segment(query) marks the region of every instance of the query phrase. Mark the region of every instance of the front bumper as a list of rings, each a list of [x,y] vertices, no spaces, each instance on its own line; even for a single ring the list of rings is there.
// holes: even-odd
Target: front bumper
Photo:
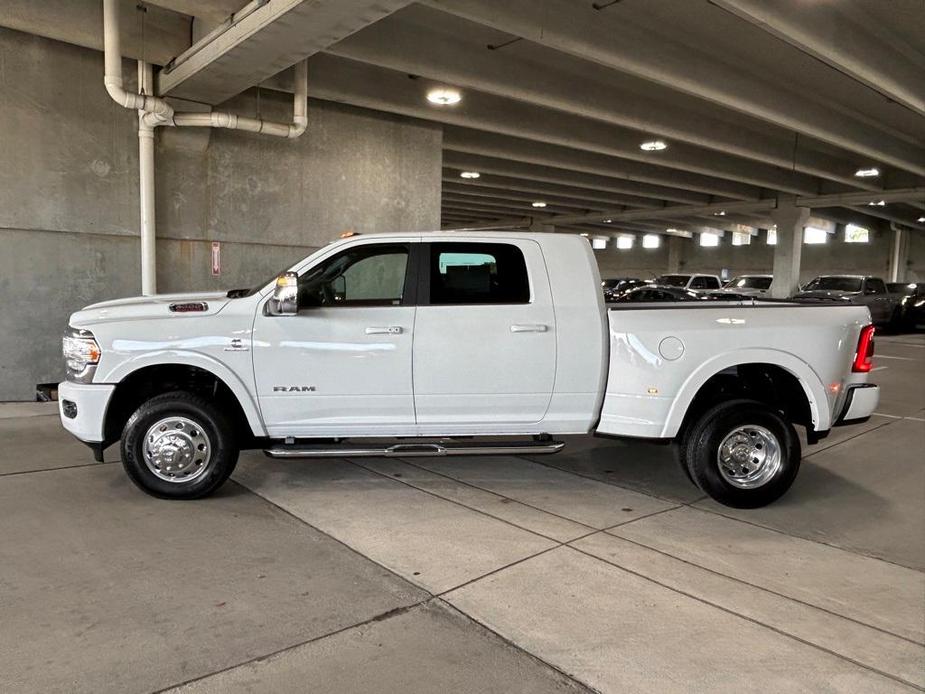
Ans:
[[[101,443],[104,439],[104,426],[107,407],[110,399],[115,389],[115,385],[107,384],[82,384],[66,381],[59,384],[58,391],[59,413],[63,427],[80,440],[89,443]]]
[[[841,413],[835,425],[856,423],[868,419],[878,406],[880,397],[879,386],[872,384],[861,384],[849,387]]]

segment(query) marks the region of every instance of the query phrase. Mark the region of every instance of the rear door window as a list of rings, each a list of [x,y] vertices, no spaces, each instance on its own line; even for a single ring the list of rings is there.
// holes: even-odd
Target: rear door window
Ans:
[[[526,265],[523,254],[517,246],[511,244],[491,243],[435,243],[430,245],[429,276],[430,280],[429,302],[433,305],[472,304],[525,304],[530,302],[530,288]]]

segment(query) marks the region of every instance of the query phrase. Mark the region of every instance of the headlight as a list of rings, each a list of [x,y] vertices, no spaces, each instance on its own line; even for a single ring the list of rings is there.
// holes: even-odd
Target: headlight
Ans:
[[[91,331],[69,328],[62,341],[62,349],[67,371],[67,379],[82,382],[91,382],[101,355],[101,351]]]

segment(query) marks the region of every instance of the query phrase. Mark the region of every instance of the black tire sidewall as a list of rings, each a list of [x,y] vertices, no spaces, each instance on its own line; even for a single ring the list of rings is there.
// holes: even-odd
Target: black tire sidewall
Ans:
[[[180,499],[197,499],[211,494],[230,476],[237,462],[238,450],[232,429],[220,411],[202,398],[182,391],[158,396],[142,404],[130,417],[125,426],[121,440],[121,450],[123,466],[132,481],[144,491],[159,498]],[[170,416],[183,416],[195,422],[208,436],[211,446],[210,467],[204,475],[188,483],[173,483],[160,479],[149,470],[143,459],[142,450],[145,435],[149,427],[159,420]]]
[[[737,400],[720,404],[705,414],[691,432],[687,442],[686,453],[688,469],[695,483],[716,501],[725,505],[738,508],[755,508],[767,505],[781,497],[791,486],[799,470],[801,455],[801,446],[794,427],[779,413],[766,404],[748,400]],[[759,425],[771,431],[780,443],[782,459],[780,469],[766,484],[754,489],[741,489],[732,485],[722,477],[717,460],[717,454],[720,444],[731,431],[742,425]]]

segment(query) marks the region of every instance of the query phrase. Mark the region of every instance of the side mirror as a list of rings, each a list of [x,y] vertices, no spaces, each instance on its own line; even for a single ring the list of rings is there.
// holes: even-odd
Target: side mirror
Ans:
[[[292,272],[284,272],[277,277],[276,284],[273,294],[267,305],[269,315],[289,316],[298,314],[298,277],[296,273]]]

